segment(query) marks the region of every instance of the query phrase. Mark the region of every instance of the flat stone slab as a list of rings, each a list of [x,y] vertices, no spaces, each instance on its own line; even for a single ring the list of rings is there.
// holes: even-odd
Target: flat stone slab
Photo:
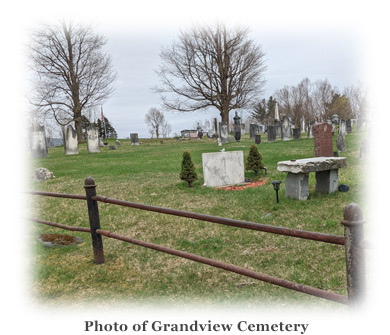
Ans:
[[[304,174],[312,172],[317,172],[321,171],[334,170],[348,166],[347,165],[347,157],[315,157],[313,158],[302,159],[296,160],[282,161],[277,163],[277,170],[281,172],[286,172],[298,174]]]

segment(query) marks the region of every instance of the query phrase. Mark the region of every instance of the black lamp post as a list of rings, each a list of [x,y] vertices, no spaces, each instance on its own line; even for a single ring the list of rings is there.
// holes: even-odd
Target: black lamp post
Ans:
[[[276,191],[276,195],[277,203],[279,203],[278,190],[279,190],[281,181],[277,180],[275,181],[273,181],[271,182],[273,186],[275,191]]]

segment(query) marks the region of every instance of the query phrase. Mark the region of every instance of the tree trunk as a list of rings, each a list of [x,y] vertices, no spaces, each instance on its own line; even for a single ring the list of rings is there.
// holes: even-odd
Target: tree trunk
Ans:
[[[78,143],[81,143],[84,139],[83,140],[82,127],[82,123],[81,110],[80,108],[76,108],[74,112],[74,114],[75,130],[77,135]]]
[[[220,113],[221,117],[221,121],[227,123],[225,124],[229,124],[229,110],[225,109],[223,110],[221,110]]]
[[[230,133],[229,124],[229,110],[227,109],[225,109],[220,112],[222,122],[226,124],[227,126],[228,135]]]

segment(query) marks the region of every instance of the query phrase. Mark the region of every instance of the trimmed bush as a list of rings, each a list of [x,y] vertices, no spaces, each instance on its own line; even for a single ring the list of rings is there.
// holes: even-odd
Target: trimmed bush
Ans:
[[[192,183],[196,180],[198,179],[194,164],[193,164],[191,156],[189,152],[185,151],[183,154],[183,158],[181,164],[181,168],[180,179],[184,181],[187,181],[188,185],[188,187],[192,187]]]
[[[247,158],[246,170],[251,170],[255,172],[256,176],[260,170],[264,168],[264,164],[262,161],[262,155],[255,144],[252,144],[250,148],[249,154]]]

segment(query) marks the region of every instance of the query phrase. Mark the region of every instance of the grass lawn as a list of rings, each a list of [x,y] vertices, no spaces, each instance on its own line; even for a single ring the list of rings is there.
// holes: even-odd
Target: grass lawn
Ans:
[[[344,207],[351,202],[357,202],[365,212],[363,171],[364,167],[359,158],[360,144],[365,135],[362,131],[346,135],[347,152],[339,155],[347,157],[348,168],[339,169],[339,183],[349,184],[349,192],[325,195],[315,194],[315,174],[309,174],[310,197],[306,202],[284,198],[284,181],[287,174],[276,171],[277,161],[313,157],[313,139],[303,139],[296,141],[267,143],[265,134],[259,147],[269,174],[258,177],[267,181],[262,187],[230,191],[203,187],[202,153],[219,151],[216,140],[189,140],[177,141],[172,139],[156,140],[141,140],[140,146],[131,146],[129,140],[122,140],[116,151],[101,147],[101,153],[87,154],[86,144],[81,144],[78,155],[65,157],[63,147],[49,149],[49,158],[31,160],[29,172],[39,167],[44,167],[54,172],[55,179],[31,183],[30,189],[60,193],[85,194],[84,179],[92,175],[97,185],[97,194],[123,200],[279,226],[339,235],[343,235],[342,219]],[[338,304],[183,259],[119,241],[103,238],[106,261],[103,265],[94,265],[90,235],[86,233],[70,232],[31,222],[32,257],[31,262],[31,281],[33,296],[52,303],[85,303],[96,301],[108,303],[128,302],[139,303],[192,303],[217,304],[243,303],[247,305],[296,303],[334,308],[345,308]],[[344,247],[318,242],[286,237],[107,204],[99,203],[101,228],[126,236],[211,258],[277,277],[346,295],[346,281]],[[30,216],[73,226],[89,227],[86,201],[33,196],[29,196]],[[82,245],[47,249],[38,241],[37,236],[44,233],[68,234],[80,237],[85,241]],[[199,178],[190,189],[178,178],[183,151],[190,151]],[[239,143],[232,142],[224,146],[226,151],[243,150],[245,161],[252,143],[247,134]],[[278,205],[271,180],[282,180]],[[245,171],[246,177],[257,179],[252,171]]]

